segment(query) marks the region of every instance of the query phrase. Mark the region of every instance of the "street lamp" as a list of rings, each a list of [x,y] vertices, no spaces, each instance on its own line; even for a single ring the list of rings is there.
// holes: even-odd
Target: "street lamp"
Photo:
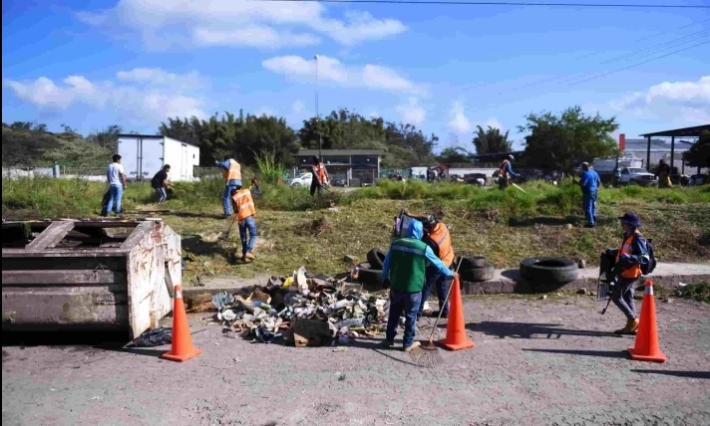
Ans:
[[[319,157],[323,162],[322,147],[322,141],[320,128],[319,115],[319,105],[318,107],[319,101],[318,92],[319,84],[318,67],[318,63],[319,55],[314,55],[315,65],[316,80],[315,97],[315,104],[317,123],[316,121],[317,126],[318,138],[319,153]]]

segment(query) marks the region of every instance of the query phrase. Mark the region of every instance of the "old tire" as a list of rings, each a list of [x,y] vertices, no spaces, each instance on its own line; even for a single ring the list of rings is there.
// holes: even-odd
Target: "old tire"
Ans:
[[[464,269],[459,270],[459,273],[461,280],[469,282],[484,282],[493,279],[495,271],[494,267],[492,265],[486,264],[486,266],[478,268],[474,268]]]
[[[368,252],[366,257],[369,264],[371,268],[378,269],[382,270],[384,261],[386,254],[380,248],[374,248]]]
[[[359,274],[358,281],[364,285],[373,288],[379,289],[384,288],[382,277],[382,269],[373,269],[369,268],[367,264],[361,264],[359,267]]]
[[[458,266],[459,259],[461,262],[460,271],[478,268],[485,268],[488,264],[487,259],[482,256],[460,256],[454,263],[454,267]]]
[[[537,292],[547,292],[556,290],[577,279],[579,274],[579,266],[574,260],[563,258],[541,257],[539,258],[529,258],[522,261],[520,265],[520,276],[530,284],[532,291]]]

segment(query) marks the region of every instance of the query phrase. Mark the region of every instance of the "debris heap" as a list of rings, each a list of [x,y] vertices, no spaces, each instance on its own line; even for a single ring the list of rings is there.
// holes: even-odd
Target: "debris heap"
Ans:
[[[385,329],[389,311],[389,302],[385,296],[365,293],[361,286],[330,278],[309,276],[303,266],[289,278],[272,277],[266,287],[258,287],[249,294],[234,295],[227,293],[216,294],[212,301],[218,311],[217,320],[223,324],[225,334],[234,336],[238,335],[256,342],[269,343],[283,340],[298,347],[346,344],[360,337],[373,337]]]

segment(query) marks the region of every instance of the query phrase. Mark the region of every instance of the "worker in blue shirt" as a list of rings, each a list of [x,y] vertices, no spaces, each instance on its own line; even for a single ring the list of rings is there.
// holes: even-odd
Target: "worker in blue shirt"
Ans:
[[[404,312],[405,318],[405,327],[403,339],[403,347],[406,353],[419,346],[419,342],[414,341],[417,317],[422,299],[422,294],[426,281],[426,274],[427,266],[435,267],[442,276],[452,279],[455,274],[439,258],[427,244],[422,241],[423,233],[423,223],[417,220],[412,220],[408,227],[406,237],[394,239],[383,263],[382,278],[386,286],[390,287],[390,303],[385,344],[388,348],[393,346],[400,317]]]
[[[229,156],[225,156],[223,162],[216,162],[216,166],[223,170],[223,178],[225,183],[225,187],[223,195],[223,208],[225,217],[231,217],[232,198],[231,198],[234,193],[242,187],[242,177],[240,164],[235,160]]]
[[[597,208],[598,190],[601,184],[600,178],[597,172],[593,170],[588,162],[584,162],[582,165],[582,174],[579,183],[583,197],[583,208],[587,222],[585,226],[589,228],[595,227],[597,218]]]
[[[506,159],[500,164],[498,172],[499,180],[499,189],[503,189],[507,188],[510,184],[510,178],[520,176],[512,170],[512,166],[511,164],[514,159],[513,155],[508,155]]]

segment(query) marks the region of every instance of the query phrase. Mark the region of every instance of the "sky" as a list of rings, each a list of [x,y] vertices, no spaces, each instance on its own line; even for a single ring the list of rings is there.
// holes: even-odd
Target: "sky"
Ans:
[[[223,111],[282,115],[296,130],[307,118],[343,107],[364,115],[409,123],[440,138],[438,150],[455,145],[473,149],[471,142],[476,126],[493,126],[509,132],[516,148],[522,148],[524,135],[518,131],[528,113],[559,112],[578,104],[587,113],[614,116],[629,139],[645,132],[710,123],[710,9],[604,9],[547,7],[273,2],[246,0],[92,0],[59,2],[28,0],[2,1],[2,122],[25,121],[41,122],[58,131],[63,123],[85,135],[117,123],[127,132],[154,133],[167,117],[208,117]],[[663,4],[710,5],[708,0],[662,0]],[[628,0],[616,3],[654,3],[648,1]]]

